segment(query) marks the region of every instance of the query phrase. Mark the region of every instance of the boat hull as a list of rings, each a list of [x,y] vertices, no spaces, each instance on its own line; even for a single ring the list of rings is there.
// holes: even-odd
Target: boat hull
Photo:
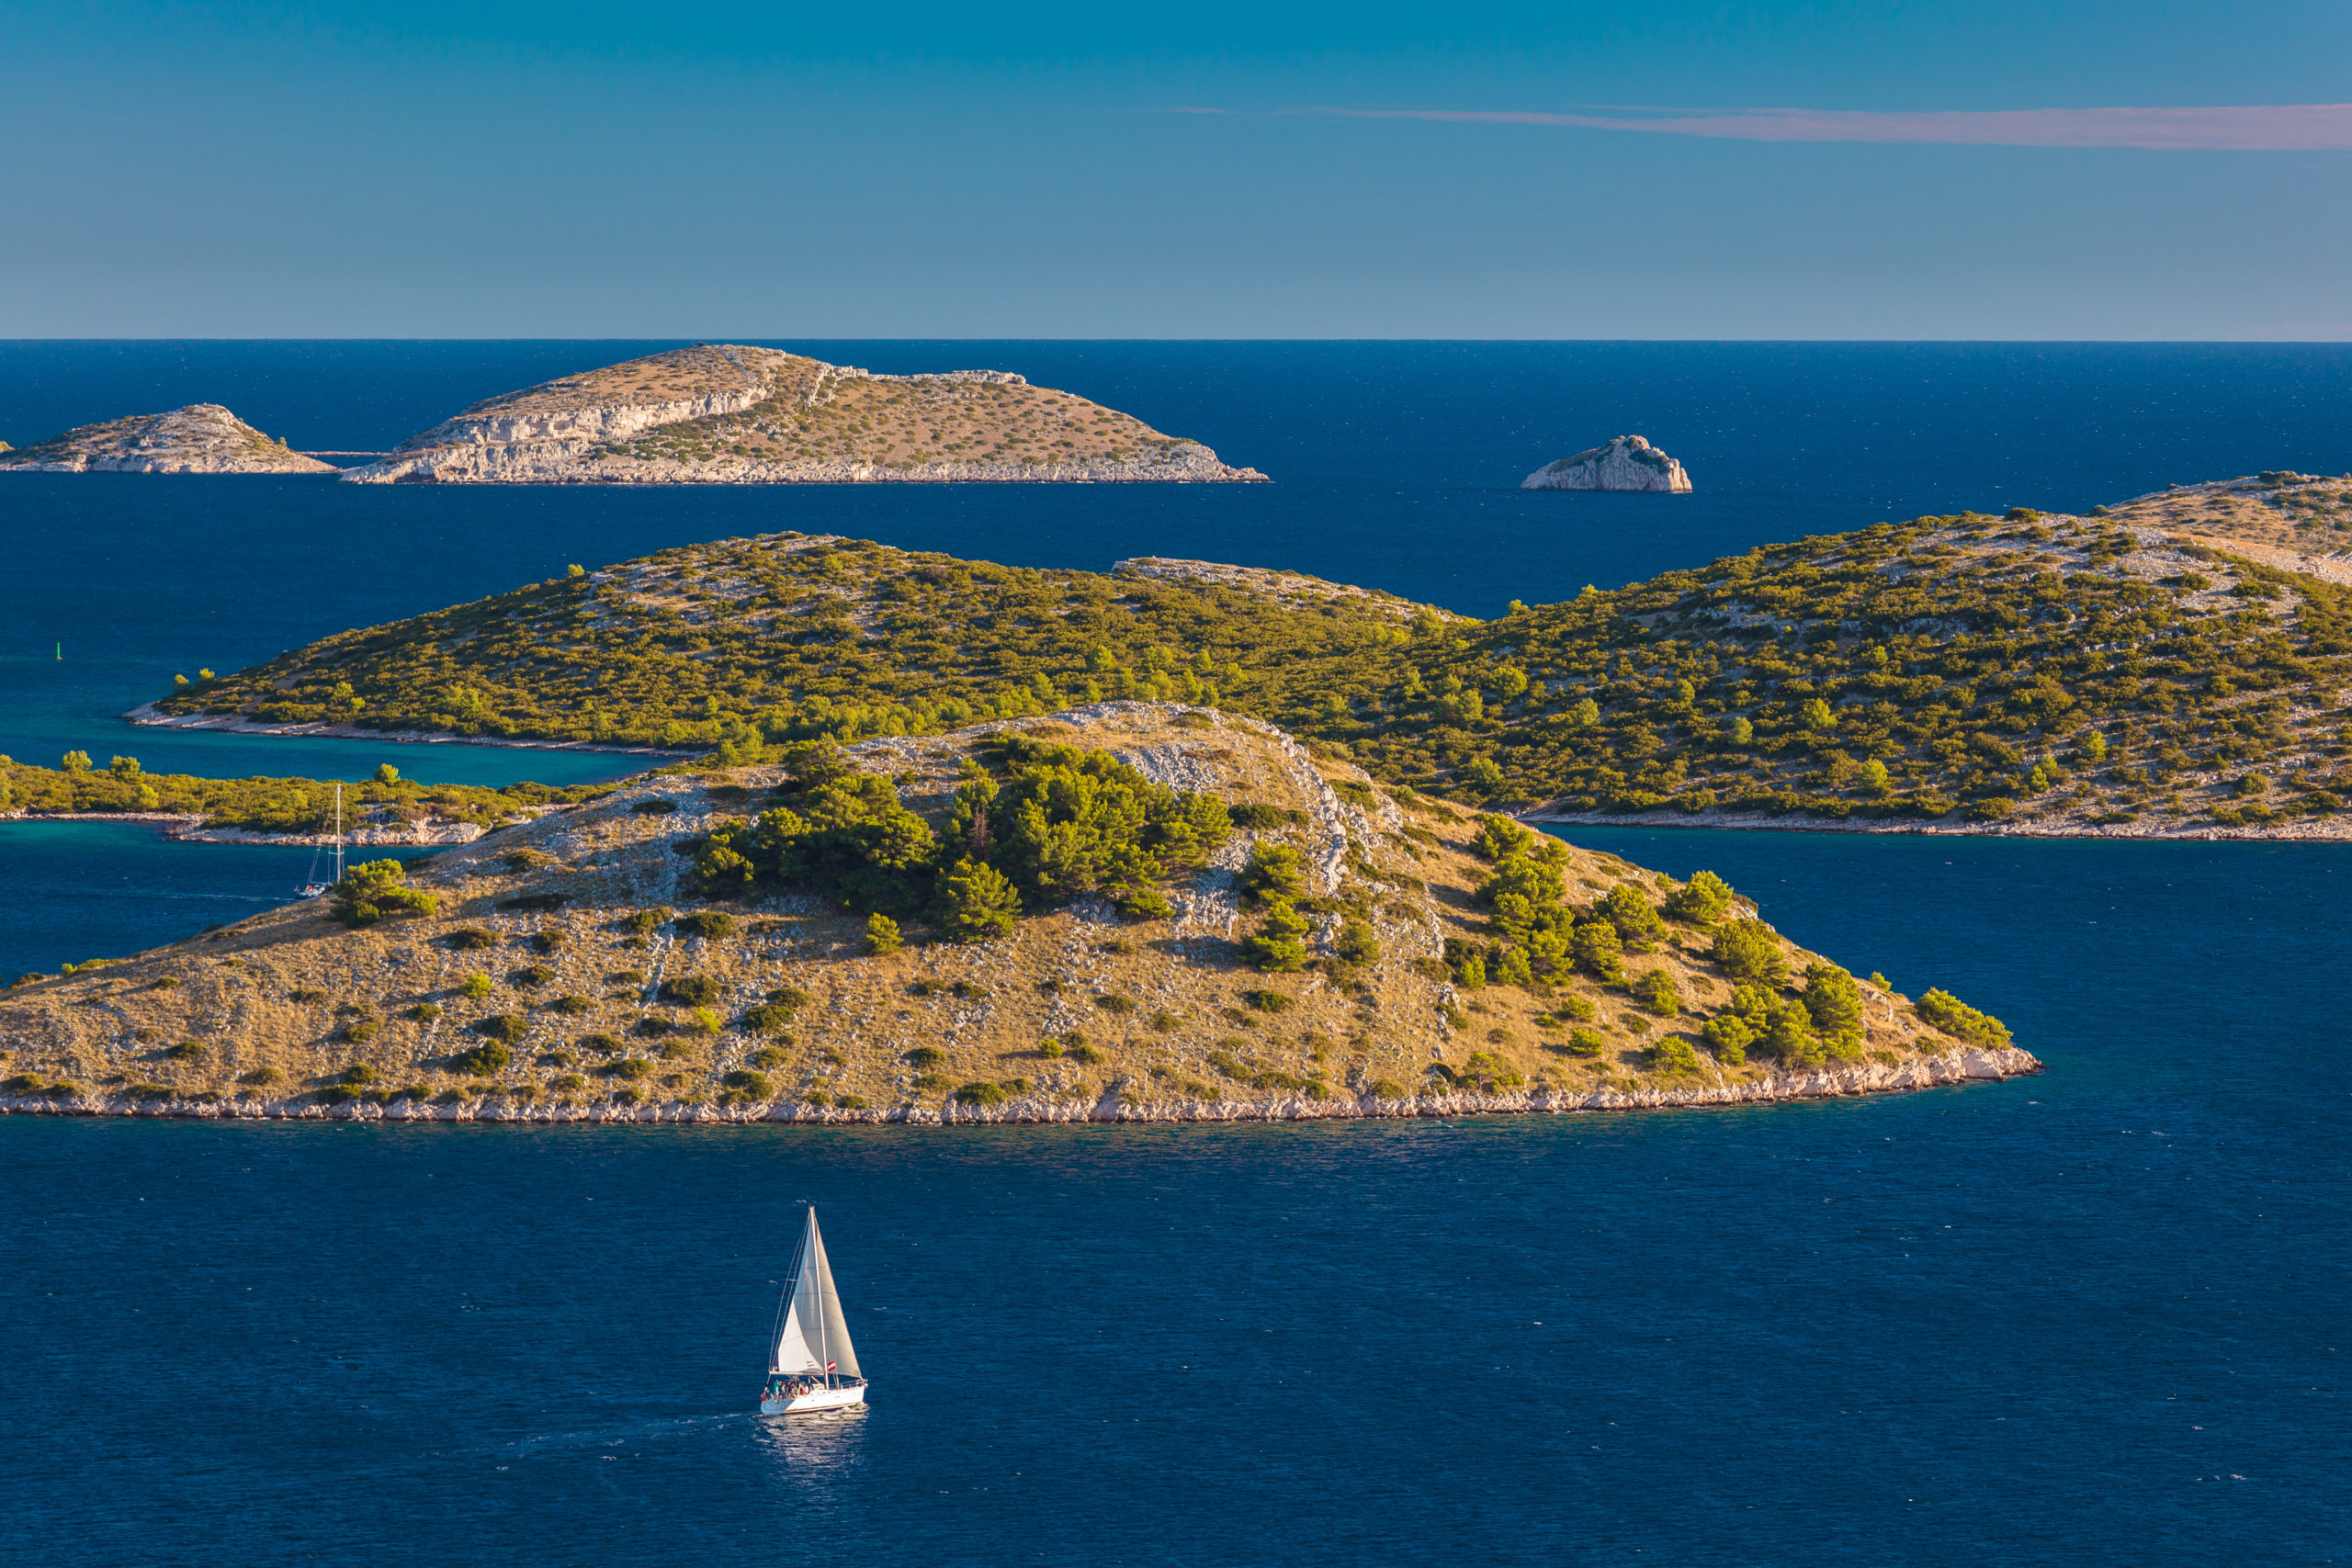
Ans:
[[[853,1387],[815,1389],[806,1393],[787,1398],[762,1397],[759,1412],[763,1415],[789,1415],[864,1407],[866,1391],[863,1385]]]

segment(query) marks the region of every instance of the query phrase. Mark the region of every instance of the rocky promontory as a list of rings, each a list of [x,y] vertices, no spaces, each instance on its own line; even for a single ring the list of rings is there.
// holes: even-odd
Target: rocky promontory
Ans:
[[[1547,464],[1522,481],[1523,490],[1613,491],[1688,493],[1693,488],[1681,464],[1650,445],[1646,439],[1637,434],[1617,436],[1605,445]]]
[[[337,468],[291,449],[283,439],[273,440],[219,404],[198,403],[159,413],[134,415],[75,428],[20,449],[0,445],[0,472],[118,472],[175,474],[334,473]]]
[[[1227,465],[1201,443],[1166,435],[1119,412],[996,369],[893,377],[752,345],[699,344],[564,378],[483,401],[404,442],[388,457],[348,471],[346,479],[362,483],[497,483],[1205,482],[1264,481],[1262,472]]]

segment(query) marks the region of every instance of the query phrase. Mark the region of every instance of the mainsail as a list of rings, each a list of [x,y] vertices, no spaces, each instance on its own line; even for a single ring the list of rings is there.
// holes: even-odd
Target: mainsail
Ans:
[[[835,1372],[854,1379],[861,1375],[812,1206],[809,1211],[792,1281],[787,1287],[770,1371],[784,1374]]]

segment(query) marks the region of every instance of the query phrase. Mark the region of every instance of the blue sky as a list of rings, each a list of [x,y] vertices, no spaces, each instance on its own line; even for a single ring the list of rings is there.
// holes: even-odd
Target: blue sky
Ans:
[[[2352,6],[2139,3],[1351,6],[864,6],[121,5],[52,3],[13,12],[0,55],[0,336],[2352,338]]]

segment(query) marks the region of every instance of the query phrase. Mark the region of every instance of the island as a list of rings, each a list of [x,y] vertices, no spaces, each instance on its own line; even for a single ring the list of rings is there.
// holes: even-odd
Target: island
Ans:
[[[291,449],[283,438],[273,440],[217,403],[198,403],[159,413],[134,415],[76,428],[17,449],[0,442],[0,472],[108,472],[169,474],[319,474],[341,472],[336,467]]]
[[[1389,786],[1264,723],[1183,703],[1110,701],[931,736],[797,743],[760,764],[665,772],[443,852],[411,873],[393,861],[361,863],[333,891],[125,961],[23,979],[0,996],[1,1110],[15,1112],[618,1122],[1226,1122],[1732,1105],[1990,1079],[2040,1070],[1998,1021],[1939,989],[1911,998],[1792,944],[1710,873],[1679,883],[1522,827]]]
[[[648,748],[749,763],[801,739],[927,735],[1110,699],[1183,702],[1274,723],[1396,786],[1529,820],[2067,836],[2352,837],[2352,720],[2339,695],[2352,682],[2352,588],[2307,548],[2300,569],[2257,558],[2272,547],[2182,532],[2174,523],[2014,510],[1916,519],[1793,541],[1484,621],[1295,572],[1141,558],[1107,573],[1003,566],[829,536],[779,534],[684,547],[382,626],[342,633],[243,671],[187,682],[131,716],[147,724]]]
[[[1654,447],[1638,434],[1616,436],[1604,446],[1586,450],[1544,466],[1521,482],[1521,489],[1687,493],[1693,489],[1681,463]]]
[[[389,456],[345,473],[352,483],[758,484],[885,482],[1264,482],[1262,472],[1224,464],[1203,444],[1164,434],[1124,413],[1001,370],[962,370],[911,376],[883,375],[766,348],[735,344],[695,344],[568,377],[483,400],[403,442]]]

